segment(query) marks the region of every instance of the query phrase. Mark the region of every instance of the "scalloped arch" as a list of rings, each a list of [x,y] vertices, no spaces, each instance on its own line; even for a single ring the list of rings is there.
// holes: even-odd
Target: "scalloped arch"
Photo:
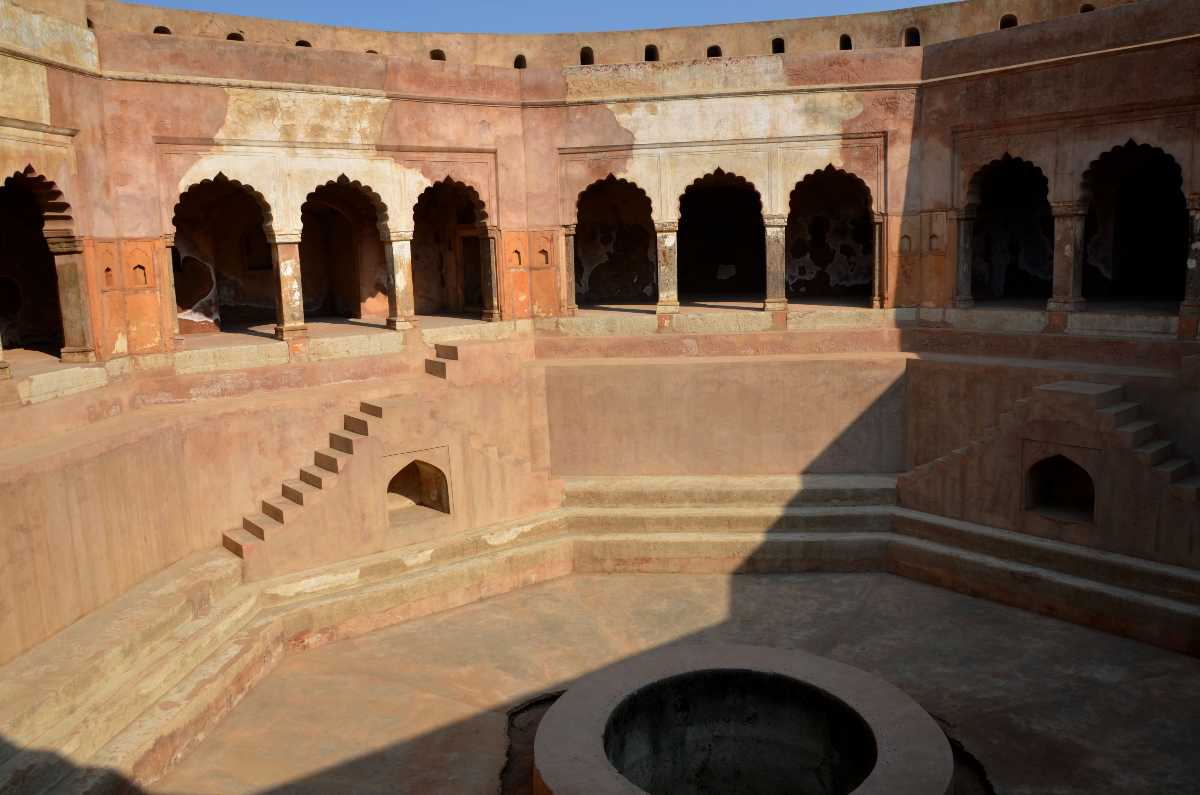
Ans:
[[[319,199],[319,193],[326,188],[345,188],[353,191],[370,207],[380,231],[381,236],[386,236],[389,222],[389,210],[382,198],[371,186],[365,184],[358,180],[351,180],[346,174],[341,174],[336,178],[323,183],[307,194],[304,204]]]
[[[484,224],[488,217],[486,206],[475,187],[469,183],[458,180],[450,176],[446,176],[442,179],[434,182],[421,192],[413,206],[415,219],[417,212],[417,208],[421,207],[423,202],[429,201],[433,191],[440,186],[446,186],[451,188],[465,191],[470,202],[475,209],[478,223]]]
[[[3,185],[7,187],[18,187],[29,191],[41,210],[43,222],[43,235],[47,238],[63,238],[75,236],[74,221],[70,204],[63,199],[63,193],[53,181],[38,173],[31,163],[24,168],[5,179]]]
[[[831,163],[822,168],[817,169],[807,174],[797,181],[789,195],[788,207],[790,215],[794,206],[796,197],[806,182],[814,178],[833,177],[845,178],[858,186],[867,198],[867,210],[872,212],[874,196],[867,182],[853,172],[838,168]]]
[[[687,193],[695,188],[714,186],[726,186],[744,188],[753,192],[757,199],[759,212],[763,212],[764,205],[761,193],[753,183],[745,178],[733,172],[728,172],[719,167],[696,179],[687,186],[679,196],[677,211],[682,218],[682,202]]]
[[[1002,168],[1009,168],[1018,169],[1035,175],[1038,182],[1045,187],[1047,201],[1049,201],[1049,179],[1041,167],[1029,160],[1019,157],[1012,156],[1008,151],[1001,156],[978,168],[969,181],[965,206],[969,208],[978,206],[982,199],[981,193],[984,182],[991,174]]]
[[[595,189],[603,187],[619,187],[632,189],[646,201],[652,217],[653,217],[653,203],[646,191],[635,182],[622,178],[617,178],[610,172],[606,177],[594,181],[581,190],[577,196],[575,205],[576,211],[576,220],[578,220],[580,210],[586,194]]]
[[[1082,174],[1080,188],[1080,200],[1085,204],[1089,204],[1093,196],[1094,185],[1116,158],[1132,154],[1143,155],[1163,160],[1174,175],[1173,184],[1182,194],[1183,190],[1183,170],[1174,156],[1162,148],[1146,143],[1138,143],[1131,137],[1127,142],[1109,149],[1090,162],[1089,166]]]
[[[213,178],[205,179],[191,185],[181,194],[179,200],[173,208],[172,225],[177,227],[179,211],[188,197],[208,185],[229,186],[243,191],[252,198],[259,207],[263,216],[263,226],[269,235],[272,231],[273,216],[270,205],[262,194],[248,184],[229,178],[222,172],[218,172]]]

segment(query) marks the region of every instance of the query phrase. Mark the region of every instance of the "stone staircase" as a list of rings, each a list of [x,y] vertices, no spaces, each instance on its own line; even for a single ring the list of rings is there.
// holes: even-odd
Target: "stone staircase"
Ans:
[[[449,381],[450,373],[449,363],[459,361],[459,350],[457,345],[434,343],[434,358],[426,358],[424,364],[425,372],[429,375]]]
[[[312,464],[300,468],[297,478],[283,481],[278,495],[265,498],[261,501],[261,511],[243,516],[242,527],[230,530],[223,534],[223,547],[244,560],[254,553],[255,548],[280,534],[288,522],[293,520],[299,512],[336,486],[339,476],[353,459],[356,443],[368,437],[372,421],[382,419],[384,410],[380,403],[360,402],[359,411],[344,414],[342,430],[329,432],[329,446],[314,451]]]
[[[1144,465],[1161,481],[1170,485],[1172,496],[1191,502],[1200,502],[1200,475],[1193,460],[1178,453],[1173,442],[1162,437],[1157,422],[1145,416],[1144,408],[1139,403],[1126,400],[1124,386],[1071,381],[1062,381],[1036,387],[1034,395],[1016,400],[1012,409],[1001,414],[997,423],[986,430],[979,438],[942,456],[920,465],[900,476],[900,485],[934,472],[953,470],[967,457],[985,450],[1002,436],[1037,418],[1035,403],[1048,402],[1062,406],[1064,398],[1089,407],[1094,414],[1100,428],[1110,433],[1121,446],[1131,450]]]

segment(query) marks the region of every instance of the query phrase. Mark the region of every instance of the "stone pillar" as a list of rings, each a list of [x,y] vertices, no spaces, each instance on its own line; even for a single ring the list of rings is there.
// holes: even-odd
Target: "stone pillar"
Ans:
[[[576,293],[576,271],[575,248],[576,224],[568,224],[563,227],[564,250],[563,265],[564,272],[563,315],[573,316],[577,314],[578,308]]]
[[[785,233],[787,220],[786,216],[772,215],[764,217],[766,264],[766,292],[763,309],[769,312],[786,312],[788,304],[786,293],[786,263],[787,257]]]
[[[47,239],[50,251],[54,255],[63,328],[64,345],[61,352],[61,359],[65,362],[83,363],[96,361],[89,307],[82,238],[63,237]]]
[[[487,230],[486,245],[481,247],[482,282],[481,287],[483,305],[481,317],[486,321],[500,321],[502,316],[499,293],[500,281],[500,266],[498,256],[498,243],[501,233],[498,227],[488,226]]]
[[[286,341],[307,337],[307,329],[305,324],[299,250],[300,234],[277,234],[272,238],[268,235],[277,285],[276,304],[277,323],[275,330],[275,338]]]
[[[8,363],[4,358],[2,343],[0,341],[0,380],[11,378],[11,371]]]
[[[974,306],[972,287],[974,213],[964,210],[959,213],[957,220],[957,235],[956,278],[954,300],[954,307],[962,309]]]
[[[655,224],[657,240],[657,268],[658,282],[657,287],[658,297],[656,314],[660,316],[677,314],[679,310],[677,267],[677,238],[678,224],[674,222],[661,222]]]
[[[179,328],[179,314],[174,281],[174,260],[175,238],[173,233],[169,233],[162,236],[163,244],[161,266],[161,299],[167,303],[166,309],[170,318],[169,328],[171,335],[171,341],[169,345],[164,346],[167,350],[176,349],[181,349],[183,341]]]
[[[1052,296],[1047,306],[1049,312],[1069,312],[1082,310],[1085,304],[1082,294],[1084,233],[1086,208],[1076,202],[1052,204],[1052,212],[1054,219],[1054,239]]]
[[[384,242],[384,250],[389,282],[387,327],[394,330],[409,329],[417,323],[415,316],[415,299],[412,274],[412,232],[395,232],[389,234],[389,239]]]
[[[872,308],[884,308],[886,301],[886,285],[887,277],[886,258],[887,254],[886,231],[886,214],[879,213],[874,215],[873,244]]]
[[[1193,339],[1200,335],[1200,195],[1189,196],[1190,236],[1186,262],[1185,291],[1180,311],[1179,337],[1183,339]]]

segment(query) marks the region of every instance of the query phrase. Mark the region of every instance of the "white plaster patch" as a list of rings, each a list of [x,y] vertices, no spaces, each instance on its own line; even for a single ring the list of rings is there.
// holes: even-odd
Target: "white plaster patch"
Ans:
[[[410,553],[402,553],[400,557],[404,564],[410,568],[426,564],[431,561],[434,549],[428,549]]]
[[[484,541],[490,546],[502,546],[510,543],[534,528],[533,524],[514,527],[483,535]]]
[[[320,575],[275,587],[270,590],[272,594],[285,597],[292,597],[298,595],[326,591],[355,584],[359,579],[359,570],[335,574]]]
[[[0,116],[46,124],[50,122],[49,90],[47,83],[47,70],[43,65],[15,58],[0,56],[0,85],[4,85],[4,90],[0,92]]]
[[[390,102],[382,98],[328,95],[305,92],[265,91],[230,87],[227,91],[228,107],[224,124],[216,137],[222,139],[294,142],[323,142],[334,141],[350,144],[376,143],[382,136],[382,130]]]
[[[116,355],[125,355],[128,351],[128,341],[125,332],[119,332],[113,343],[111,354]]]

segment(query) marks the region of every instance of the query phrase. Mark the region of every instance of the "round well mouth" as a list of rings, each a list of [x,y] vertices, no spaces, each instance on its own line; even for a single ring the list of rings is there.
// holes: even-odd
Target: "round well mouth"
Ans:
[[[690,671],[647,684],[623,699],[608,717],[602,736],[606,758],[627,781],[650,795],[741,793],[745,795],[844,795],[856,789],[871,773],[877,759],[876,740],[865,719],[845,703],[824,690],[797,679],[777,673],[733,668]]]

